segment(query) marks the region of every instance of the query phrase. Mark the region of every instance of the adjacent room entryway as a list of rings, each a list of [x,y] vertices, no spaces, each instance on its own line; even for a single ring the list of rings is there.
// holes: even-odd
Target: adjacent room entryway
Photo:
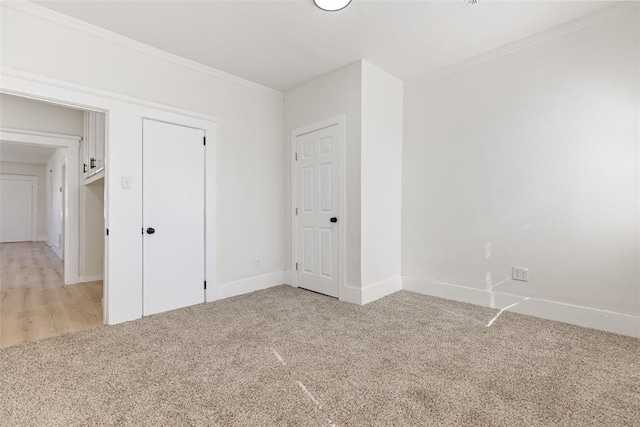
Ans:
[[[46,102],[39,99],[4,94],[0,95],[2,107],[0,114],[0,347],[6,347],[103,325],[105,213],[104,169],[95,165],[104,165],[105,113],[85,110]],[[96,117],[100,117],[99,126],[94,125]]]

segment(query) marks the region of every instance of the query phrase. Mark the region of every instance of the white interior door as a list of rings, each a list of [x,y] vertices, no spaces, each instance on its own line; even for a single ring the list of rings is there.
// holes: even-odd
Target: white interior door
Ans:
[[[204,302],[205,258],[205,163],[204,130],[196,129],[144,119],[143,127],[143,315],[148,315]]]
[[[339,286],[338,278],[339,238],[340,217],[338,219],[339,203],[339,147],[338,126],[336,125],[296,137],[297,163],[297,266],[298,286],[307,289],[338,298]]]
[[[0,242],[15,242],[32,241],[33,236],[34,194],[35,189],[31,177],[16,177],[0,176]]]

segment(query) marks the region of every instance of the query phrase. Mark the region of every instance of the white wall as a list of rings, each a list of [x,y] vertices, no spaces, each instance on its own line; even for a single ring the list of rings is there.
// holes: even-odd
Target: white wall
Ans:
[[[48,221],[47,200],[47,183],[46,185],[47,172],[46,165],[11,162],[0,161],[0,174],[7,174],[38,176],[37,201],[37,236],[38,240],[48,240]]]
[[[394,280],[396,285],[390,291],[399,290],[401,263],[401,200],[403,125],[403,81],[363,60],[362,65],[362,133],[361,164],[361,226],[362,288],[385,281]]]
[[[402,275],[415,279],[411,288],[431,292],[443,284],[454,284],[485,291],[483,298],[490,300],[487,284],[498,285],[496,292],[533,298],[522,306],[541,300],[560,302],[636,315],[640,314],[639,153],[639,55],[640,23],[635,10],[429,82],[405,83],[405,127],[403,185]],[[512,265],[530,268],[529,283],[510,281]],[[452,286],[442,294],[453,295]]]
[[[240,288],[244,279],[267,274],[272,284],[282,283],[284,243],[283,158],[283,101],[280,93],[197,66],[186,66],[155,50],[30,4],[2,4],[2,66],[14,69],[161,103],[219,118],[217,145],[217,284],[221,286],[229,282]],[[141,280],[141,265],[135,252],[141,247],[140,234],[141,141],[133,137],[141,126],[139,117],[120,111],[109,115],[109,136],[108,159],[118,159],[109,165],[113,183],[106,183],[112,219],[119,229],[110,230],[110,249],[123,274],[110,277],[122,287],[113,291],[111,297],[118,301],[127,301],[110,321],[115,322],[137,317],[137,295]],[[133,190],[121,190],[119,183],[120,176],[132,176],[134,185]],[[261,268],[255,268],[255,257],[261,258]],[[215,278],[208,277],[209,282],[215,282]]]
[[[79,220],[80,232],[79,252],[80,256],[79,263],[79,276],[85,280],[89,279],[95,280],[103,275],[104,265],[104,244],[105,234],[104,211],[104,179],[100,179],[87,185],[81,185],[79,198],[80,210],[80,216]]]
[[[0,94],[0,126],[5,127],[37,131],[82,136],[83,132],[83,112],[79,110],[63,107],[57,105],[35,101],[27,98],[19,97],[6,94]],[[2,45],[3,51],[6,43],[3,39]]]
[[[285,262],[286,270],[291,271],[291,169],[291,133],[296,129],[345,114],[346,152],[346,244],[347,248],[346,261],[346,283],[348,287],[359,288],[361,284],[360,231],[360,159],[361,137],[361,105],[362,63],[359,61],[285,93],[285,133],[286,145],[284,149],[284,161],[286,165],[284,177],[285,196],[284,201],[285,235]]]

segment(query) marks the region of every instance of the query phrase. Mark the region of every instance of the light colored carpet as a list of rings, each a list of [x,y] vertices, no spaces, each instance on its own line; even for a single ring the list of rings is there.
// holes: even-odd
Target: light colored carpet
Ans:
[[[402,292],[363,307],[359,307],[285,285],[256,293],[158,315],[111,327],[103,327],[0,350],[0,424],[8,426],[135,425],[311,425],[315,426],[406,425],[638,425],[640,421],[640,340],[506,312],[490,327],[485,326],[498,310]]]

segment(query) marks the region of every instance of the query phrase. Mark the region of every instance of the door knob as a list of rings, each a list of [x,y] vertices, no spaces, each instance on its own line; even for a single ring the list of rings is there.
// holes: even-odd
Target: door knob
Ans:
[[[330,222],[335,223],[337,222],[337,217],[332,217],[331,219],[330,217]]]
[[[149,228],[148,227],[146,231],[147,233],[148,234],[153,234],[155,233],[155,229],[150,227]]]

